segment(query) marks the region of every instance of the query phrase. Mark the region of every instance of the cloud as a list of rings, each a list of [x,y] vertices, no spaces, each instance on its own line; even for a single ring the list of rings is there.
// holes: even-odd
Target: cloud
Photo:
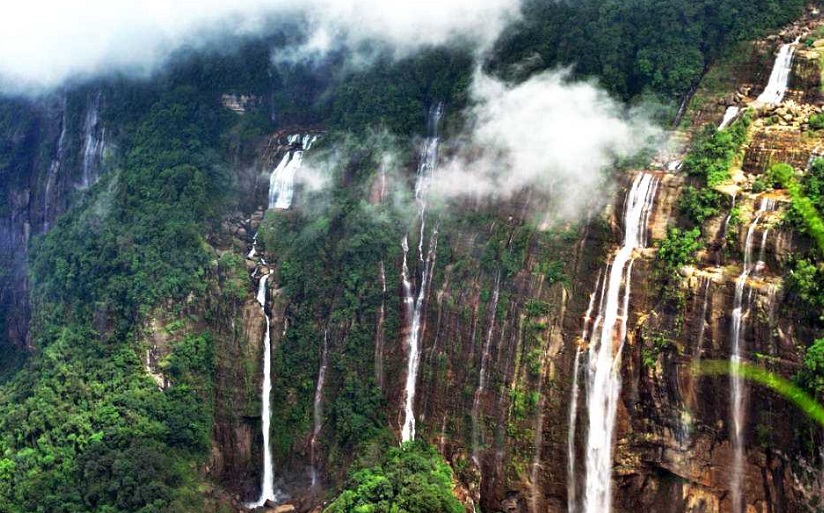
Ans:
[[[0,22],[0,83],[7,88],[53,88],[73,76],[90,76],[112,70],[148,73],[155,69],[175,50],[185,45],[201,45],[225,35],[247,35],[260,33],[275,23],[297,23],[307,29],[309,50],[324,51],[334,41],[357,43],[367,40],[379,40],[390,44],[400,52],[407,52],[424,45],[440,44],[459,39],[483,46],[489,44],[518,12],[519,0],[394,0],[306,0],[299,2],[283,0],[95,0],[64,2],[49,0],[30,0],[6,5]]]
[[[614,166],[616,159],[631,157],[659,140],[660,131],[643,113],[627,111],[625,107],[591,82],[571,81],[568,72],[556,70],[539,74],[518,85],[509,85],[476,71],[471,89],[474,106],[468,111],[469,127],[457,152],[442,163],[433,176],[431,193],[444,200],[461,197],[507,199],[528,187],[549,197],[554,214],[561,219],[574,219],[607,189],[604,171]]]

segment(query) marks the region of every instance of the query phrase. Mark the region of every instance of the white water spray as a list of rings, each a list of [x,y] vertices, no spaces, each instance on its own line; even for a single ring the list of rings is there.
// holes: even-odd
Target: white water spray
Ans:
[[[290,209],[293,199],[296,174],[301,167],[305,151],[309,150],[319,136],[310,134],[302,137],[298,134],[292,134],[287,139],[288,144],[293,145],[300,143],[300,149],[290,148],[283,157],[270,175],[268,198],[268,209]]]
[[[425,140],[421,154],[421,161],[418,167],[415,189],[415,198],[417,206],[417,217],[420,227],[418,251],[422,269],[417,296],[415,299],[408,264],[408,235],[401,241],[404,254],[402,273],[402,278],[404,293],[404,302],[407,313],[407,318],[412,320],[407,339],[408,354],[406,379],[404,395],[404,421],[401,432],[401,441],[406,442],[415,439],[415,425],[414,402],[416,391],[416,384],[420,360],[420,342],[424,301],[432,270],[434,269],[438,231],[437,226],[433,229],[428,248],[424,254],[424,247],[426,198],[431,180],[431,174],[437,163],[439,142],[438,127],[443,110],[442,103],[431,108],[428,120],[430,136]]]
[[[718,130],[722,130],[728,127],[737,116],[741,109],[737,106],[729,106],[726,110],[724,115],[722,121],[718,127]]]
[[[587,404],[589,424],[587,440],[586,476],[584,509],[586,513],[610,513],[612,500],[611,492],[612,456],[614,430],[621,385],[620,374],[621,358],[626,332],[633,254],[636,249],[645,247],[647,236],[647,221],[653,205],[659,179],[654,175],[642,172],[636,176],[627,197],[624,215],[624,241],[614,258],[609,270],[602,306],[603,311],[598,315],[604,319],[599,331],[594,330],[589,345],[588,378],[587,384],[588,396]]]
[[[582,355],[581,345],[576,345],[576,349],[573,370],[573,380],[570,401],[569,424],[567,444],[568,455],[567,480],[568,511],[572,513],[577,511],[576,455],[575,450],[575,439],[577,424],[579,389],[580,362]],[[591,295],[583,321],[581,341],[587,340],[596,298],[596,294],[601,277],[600,272],[596,282],[596,289]]]
[[[266,285],[269,275],[261,276],[256,298],[262,309],[266,322],[266,330],[264,336],[263,372],[262,405],[262,410],[261,414],[264,455],[263,473],[260,498],[255,503],[249,504],[250,508],[262,507],[268,501],[276,501],[277,497],[274,487],[274,480],[273,459],[270,442],[270,429],[271,407],[270,399],[272,386],[271,377],[271,351],[270,320],[265,310],[267,291]]]
[[[743,270],[736,281],[731,330],[731,339],[732,343],[730,361],[733,370],[730,374],[730,399],[732,408],[732,421],[731,438],[733,449],[733,467],[730,483],[731,507],[732,513],[743,513],[743,497],[741,488],[743,477],[744,453],[744,440],[743,433],[746,409],[746,401],[744,383],[743,378],[734,370],[742,363],[742,331],[745,313],[743,307],[743,296],[747,280],[755,268],[752,262],[752,242],[756,227],[765,213],[774,209],[775,205],[774,199],[763,198],[755,217],[749,227],[745,241]]]
[[[787,90],[795,49],[795,45],[800,41],[797,38],[793,43],[782,45],[777,56],[767,85],[765,89],[756,101],[763,104],[776,105],[782,102]]]

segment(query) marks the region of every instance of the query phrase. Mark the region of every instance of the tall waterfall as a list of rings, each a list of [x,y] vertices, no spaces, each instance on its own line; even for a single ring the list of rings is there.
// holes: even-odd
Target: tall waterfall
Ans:
[[[294,134],[286,138],[291,147],[285,154],[270,175],[270,180],[268,198],[268,207],[276,209],[286,209],[290,208],[294,194],[295,177],[302,164],[304,152],[309,150],[317,139],[317,135],[308,134],[301,137],[299,134]]]
[[[731,438],[733,449],[733,468],[730,480],[731,509],[732,513],[743,513],[743,498],[741,488],[743,476],[744,454],[744,427],[746,408],[746,392],[743,379],[735,370],[742,360],[742,331],[745,314],[743,306],[744,291],[748,278],[755,269],[753,261],[753,239],[756,228],[765,213],[775,208],[774,200],[767,198],[762,198],[759,208],[753,221],[749,226],[745,241],[743,269],[736,281],[731,329],[731,347],[730,362],[733,370],[730,374],[730,398],[732,414],[732,421]]]
[[[569,421],[567,445],[568,456],[567,467],[567,489],[568,511],[572,513],[577,511],[577,493],[576,470],[575,437],[577,425],[579,394],[580,361],[582,357],[582,349],[580,345],[576,345],[573,369],[573,381],[571,391]],[[596,288],[590,296],[588,307],[583,320],[581,342],[587,340],[598,289],[598,285],[601,279],[600,271],[596,283]]]
[[[404,255],[402,271],[402,279],[404,291],[404,302],[407,312],[407,318],[412,318],[406,342],[408,349],[407,371],[404,395],[404,420],[401,433],[402,442],[413,440],[415,436],[415,425],[414,404],[417,377],[420,360],[420,342],[424,301],[431,274],[434,267],[438,232],[437,226],[433,229],[427,250],[424,252],[426,198],[431,180],[431,174],[437,164],[439,142],[438,128],[443,111],[443,105],[439,103],[430,109],[428,120],[429,137],[424,141],[415,187],[415,199],[417,207],[417,219],[420,226],[418,249],[418,255],[421,266],[421,274],[416,297],[414,292],[408,264],[408,236],[403,237],[402,244]]]
[[[101,96],[99,91],[90,102],[87,108],[83,129],[83,135],[84,141],[81,168],[82,166],[82,173],[80,187],[87,188],[94,184],[99,178],[99,169],[105,145],[105,127],[101,126],[98,114]]]
[[[65,96],[62,100],[62,108],[61,131],[58,140],[57,149],[48,169],[44,191],[43,216],[43,231],[46,232],[50,228],[49,217],[57,215],[52,210],[52,191],[57,180],[62,165],[64,160],[64,151],[67,132],[67,110]]]
[[[269,500],[274,501],[277,497],[274,488],[274,479],[273,460],[270,442],[271,392],[272,387],[271,374],[271,353],[270,320],[265,310],[267,291],[266,285],[269,275],[268,274],[261,276],[256,298],[262,309],[266,322],[266,330],[264,336],[263,375],[262,402],[262,409],[261,413],[264,454],[263,472],[260,498],[249,506],[253,508],[263,506]]]
[[[787,90],[796,43],[800,40],[796,39],[793,43],[782,45],[777,56],[767,85],[765,89],[756,101],[762,103],[774,105],[780,104]]]
[[[647,225],[659,181],[657,176],[642,171],[634,179],[626,200],[624,216],[624,239],[609,268],[599,314],[600,323],[595,324],[589,343],[587,374],[587,406],[589,427],[587,436],[586,477],[584,507],[585,513],[609,513],[611,509],[611,477],[614,430],[621,385],[621,353],[625,342],[631,280],[631,273],[635,250],[646,246],[647,238]]]
[[[317,438],[321,431],[323,418],[322,409],[323,391],[328,364],[328,328],[324,334],[323,346],[322,351],[321,360],[313,403],[313,429],[310,441],[311,479],[311,485],[314,489],[317,483],[316,452],[315,450]]]

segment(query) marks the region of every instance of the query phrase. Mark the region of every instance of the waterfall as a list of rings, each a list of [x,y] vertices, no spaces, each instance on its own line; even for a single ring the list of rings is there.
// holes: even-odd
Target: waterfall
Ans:
[[[317,438],[320,433],[322,425],[322,410],[323,390],[328,363],[328,328],[324,334],[324,338],[320,365],[314,398],[313,407],[313,429],[310,441],[311,477],[311,487],[315,488],[317,481],[316,457],[315,452]]]
[[[729,224],[735,209],[736,201],[736,193],[734,192],[731,197],[731,207],[729,212],[724,221],[721,232],[721,248],[716,255],[716,265],[720,266],[722,262],[723,249],[726,245],[726,238],[728,231]]]
[[[381,298],[381,304],[379,308],[378,318],[376,330],[375,349],[375,373],[376,383],[382,391],[384,388],[384,372],[383,357],[385,342],[384,326],[385,324],[385,298],[387,290],[386,287],[386,278],[384,262],[381,259],[379,267],[379,275],[382,293]]]
[[[757,98],[756,102],[772,105],[778,105],[782,100],[787,90],[795,48],[795,46],[800,39],[796,39],[793,43],[782,45],[777,56],[767,85],[761,95]]]
[[[47,174],[44,193],[43,220],[43,232],[47,232],[50,226],[49,222],[49,218],[52,214],[51,209],[51,202],[52,190],[56,181],[63,161],[64,147],[67,129],[67,114],[66,101],[64,97],[62,105],[63,115],[62,113],[61,130],[55,155],[50,164]]]
[[[686,392],[682,399],[681,419],[679,426],[679,446],[685,450],[689,447],[692,435],[694,423],[694,413],[696,409],[697,385],[699,378],[687,369],[688,382],[685,386]],[[698,336],[696,344],[691,356],[691,365],[694,369],[700,362],[702,355],[702,350],[706,332],[706,317],[708,310],[710,286],[713,280],[709,277],[703,275],[700,279],[701,301],[700,314],[697,321]],[[678,370],[680,377],[680,366]]]
[[[698,339],[693,357],[696,360],[700,360],[706,332],[706,316],[708,311],[709,295],[710,286],[712,282],[712,278],[704,278],[704,291],[702,305]]]
[[[741,482],[743,478],[744,448],[743,432],[745,417],[746,402],[743,378],[735,371],[742,360],[742,331],[744,318],[743,301],[744,291],[748,278],[755,268],[752,262],[752,242],[756,227],[765,213],[774,209],[775,205],[774,199],[763,198],[755,217],[748,229],[745,241],[743,269],[736,281],[731,329],[731,348],[730,361],[731,367],[730,378],[730,400],[732,408],[732,423],[731,438],[733,449],[733,468],[730,482],[731,506],[732,513],[743,513],[743,498],[741,490]]]
[[[567,445],[568,455],[567,478],[568,512],[573,513],[577,511],[577,493],[576,470],[575,438],[577,423],[579,389],[580,361],[582,354],[581,346],[576,344],[576,349],[573,368],[573,380],[570,401],[569,423]],[[590,296],[588,307],[583,319],[581,342],[586,341],[596,299],[596,294],[601,277],[600,272],[596,281],[596,288]]]
[[[101,94],[99,91],[94,97],[87,109],[83,127],[84,141],[82,161],[82,173],[80,187],[85,189],[93,185],[99,179],[99,166],[103,154],[105,142],[105,128],[100,126],[98,115]]]
[[[489,320],[490,318],[486,339],[481,357],[481,362],[478,386],[474,394],[472,413],[472,460],[480,469],[480,462],[478,456],[481,436],[479,423],[481,400],[487,384],[487,370],[496,317],[499,298],[500,282],[500,271],[497,272],[495,283],[495,287],[490,305]]]
[[[586,476],[584,509],[586,513],[609,513],[611,509],[611,477],[614,430],[621,385],[620,375],[621,355],[626,333],[633,253],[636,249],[645,247],[647,236],[647,221],[653,205],[659,178],[651,174],[643,172],[637,175],[627,196],[624,215],[624,238],[622,246],[616,253],[608,271],[605,295],[602,299],[599,317],[603,319],[600,331],[596,325],[589,343],[587,385],[587,406],[589,426],[587,441]]]
[[[415,186],[415,199],[417,207],[417,220],[420,226],[418,245],[418,257],[421,264],[421,275],[416,298],[414,293],[408,265],[408,236],[404,236],[402,243],[403,253],[402,279],[404,294],[404,302],[408,319],[412,319],[406,342],[408,349],[407,371],[404,394],[404,420],[401,432],[401,441],[406,442],[415,439],[415,426],[414,403],[416,391],[416,384],[420,360],[420,343],[423,309],[426,292],[435,262],[438,230],[437,226],[433,229],[427,251],[424,252],[426,198],[431,180],[431,174],[437,164],[439,142],[438,129],[444,106],[439,103],[430,109],[428,120],[429,137],[424,141]]]
[[[736,117],[740,111],[740,108],[737,106],[729,106],[726,110],[722,121],[718,127],[718,130],[722,130],[728,127],[731,123]]]
[[[319,136],[310,134],[302,136],[298,134],[294,134],[287,137],[287,141],[290,146],[299,145],[299,148],[290,147],[270,175],[268,198],[268,209],[289,209],[293,200],[295,180],[296,175],[302,164],[304,153],[309,150]]]
[[[267,291],[266,285],[269,275],[268,274],[261,276],[256,298],[262,309],[266,322],[266,330],[264,336],[263,374],[262,403],[262,409],[261,413],[264,454],[263,472],[260,498],[255,503],[249,504],[250,508],[262,507],[268,501],[275,501],[277,497],[274,487],[273,459],[270,442],[270,425],[271,409],[270,398],[272,386],[271,377],[271,353],[270,320],[265,310]]]

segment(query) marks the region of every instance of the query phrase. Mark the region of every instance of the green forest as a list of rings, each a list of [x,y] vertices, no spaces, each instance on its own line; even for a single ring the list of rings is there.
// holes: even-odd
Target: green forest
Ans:
[[[318,342],[327,328],[338,337],[330,387],[339,392],[325,406],[328,460],[337,487],[325,512],[460,512],[465,507],[452,495],[457,468],[423,440],[397,447],[388,419],[396,415],[375,379],[373,339],[379,308],[385,309],[384,332],[400,333],[402,305],[397,293],[385,294],[374,277],[380,265],[392,266],[385,285],[392,293],[402,287],[395,263],[401,258],[400,238],[411,229],[409,208],[368,202],[369,188],[380,168],[381,138],[407,150],[398,180],[409,182],[415,166],[414,148],[426,131],[427,108],[440,100],[447,105],[447,133],[467,121],[460,116],[471,101],[468,89],[476,62],[469,46],[432,47],[401,59],[377,42],[371,66],[346,70],[343,55],[330,55],[322,65],[303,63],[275,66],[269,56],[285,49],[292,30],[279,29],[264,37],[239,37],[223,53],[184,49],[151,78],[107,77],[66,90],[70,127],[80,127],[80,105],[91,89],[100,89],[107,100],[100,116],[117,148],[102,179],[89,190],[72,191],[71,206],[46,233],[31,237],[27,262],[0,248],[0,298],[8,298],[14,271],[25,265],[31,309],[29,349],[5,341],[8,303],[0,306],[0,513],[231,512],[206,474],[218,413],[215,369],[225,364],[221,336],[209,324],[228,310],[238,313],[254,286],[241,259],[217,251],[222,223],[230,216],[249,216],[253,201],[242,195],[232,166],[249,165],[267,134],[302,126],[325,131],[318,155],[343,154],[332,173],[333,188],[305,195],[322,208],[266,214],[258,239],[272,259],[280,307],[291,325],[274,355],[273,448],[279,461],[287,461],[310,429]],[[570,67],[575,77],[595,81],[628,106],[653,99],[668,106],[662,125],[670,126],[677,110],[714,62],[740,42],[754,39],[799,17],[805,5],[801,0],[592,0],[551,2],[524,0],[522,19],[508,27],[481,65],[513,85],[545,70]],[[728,130],[700,133],[684,164],[691,181],[678,207],[691,229],[673,229],[657,250],[663,277],[675,276],[701,245],[701,223],[728,208],[713,186],[723,181],[751,123],[745,116]],[[12,215],[11,195],[46,167],[55,146],[42,105],[25,98],[1,98],[0,103],[0,216]],[[505,217],[476,210],[463,218],[442,220],[478,233],[490,222],[500,231],[485,234],[486,254],[459,254],[445,245],[433,272],[439,277],[475,265],[489,278],[484,291],[488,299],[495,271],[511,280],[526,263],[526,247],[540,237],[526,228],[511,237]],[[824,273],[818,248],[794,255],[788,293],[818,331],[824,324]],[[824,159],[794,187],[792,223],[817,241],[822,227],[809,220],[824,210]],[[144,371],[144,326],[161,311],[181,324],[163,327],[177,341],[162,364],[171,384],[162,391]],[[819,337],[809,352],[796,381],[819,398],[824,390],[824,338]],[[219,99],[223,93],[255,94],[265,100],[241,118],[221,107]],[[563,262],[544,264],[548,285],[564,282]],[[523,409],[538,407],[522,390],[511,390]],[[765,186],[790,186],[778,168]],[[532,380],[541,374],[540,352],[532,354]],[[68,151],[77,163],[82,144],[75,140]],[[445,229],[452,241],[461,241],[461,232]],[[213,318],[192,319],[198,309]],[[418,245],[418,233],[411,233],[410,246]]]

